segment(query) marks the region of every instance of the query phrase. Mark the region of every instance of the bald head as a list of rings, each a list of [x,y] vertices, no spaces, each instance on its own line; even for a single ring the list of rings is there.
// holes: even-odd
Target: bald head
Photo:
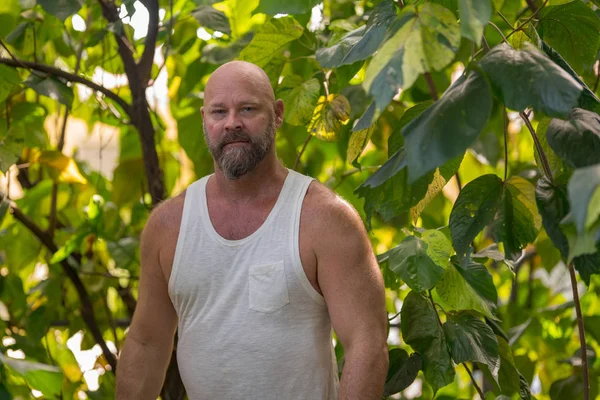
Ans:
[[[258,96],[264,101],[271,103],[275,101],[274,93],[269,78],[263,69],[251,63],[243,61],[233,61],[225,64],[216,69],[210,77],[205,88],[205,102],[209,102],[215,94],[226,93],[235,94],[235,88],[246,89]]]

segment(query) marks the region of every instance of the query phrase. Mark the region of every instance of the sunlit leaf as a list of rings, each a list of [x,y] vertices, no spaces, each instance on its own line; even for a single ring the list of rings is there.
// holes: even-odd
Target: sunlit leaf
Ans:
[[[289,89],[281,95],[285,105],[284,120],[291,125],[305,125],[310,121],[314,110],[318,100],[321,86],[318,80],[314,78],[304,82],[297,75],[298,81],[292,79],[290,80],[298,84],[289,87],[288,77],[284,81],[285,87]]]
[[[460,44],[460,29],[455,17],[447,8],[431,3],[425,3],[418,6],[406,6],[391,28],[394,33],[380,48],[378,52],[370,62],[363,85],[366,91],[374,97],[378,109],[384,109],[392,99],[399,88],[405,89],[413,85],[419,75],[425,72],[438,71],[447,66],[452,60]]]
[[[4,65],[0,65],[0,102],[4,101],[8,95],[14,91],[17,86],[22,82],[17,71],[13,68]]]
[[[372,127],[359,131],[352,132],[348,145],[347,156],[346,161],[351,164],[355,162],[362,153],[368,144],[372,134],[374,131],[374,125]]]
[[[219,31],[228,35],[231,35],[231,31],[228,18],[226,16],[222,11],[220,11],[209,5],[205,5],[198,7],[191,13],[200,25],[215,31]]]
[[[240,53],[240,59],[246,61],[253,63],[261,67],[265,66],[269,61],[281,51],[285,45],[299,38],[303,34],[304,30],[302,26],[292,17],[282,17],[284,18],[273,19],[262,25],[256,33],[247,47]]]
[[[269,15],[284,14],[303,14],[308,12],[323,0],[292,0],[283,2],[276,0],[260,0],[259,6],[255,10],[256,13],[264,13]]]
[[[412,291],[405,297],[401,312],[401,329],[403,340],[419,353],[423,359],[423,367],[426,380],[432,386],[434,393],[441,388],[453,382],[455,374],[445,337],[438,320],[437,313],[429,301],[419,293]]]
[[[61,393],[62,383],[63,376],[60,369],[53,366],[25,360],[21,360],[10,358],[0,353],[0,361],[22,376],[31,387],[40,391],[49,398],[53,398]]]
[[[64,155],[64,154],[58,151],[48,150],[41,153],[37,161],[41,164],[50,168],[56,172],[56,179],[58,182],[77,183],[84,184],[88,182],[81,174],[77,165],[73,159]]]
[[[350,105],[347,99],[342,95],[337,95],[331,94],[327,97],[323,96],[319,97],[317,104],[313,112],[312,118],[308,126],[308,132],[319,139],[326,141],[336,141],[343,125],[347,124],[349,120],[350,109]]]

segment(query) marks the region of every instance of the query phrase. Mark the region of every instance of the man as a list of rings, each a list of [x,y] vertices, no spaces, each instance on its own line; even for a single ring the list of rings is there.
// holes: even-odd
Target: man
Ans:
[[[117,376],[117,399],[157,399],[172,350],[175,328],[179,328],[177,355],[180,372],[190,400],[218,399],[329,400],[380,399],[388,365],[386,338],[387,325],[382,277],[360,218],[350,206],[321,184],[282,166],[277,159],[274,145],[275,131],[283,123],[284,103],[275,99],[267,74],[255,65],[239,61],[225,64],[214,72],[207,83],[202,111],[205,138],[215,162],[215,173],[194,183],[182,194],[162,204],[152,213],[142,234],[141,249],[142,268],[138,304],[120,359]],[[332,349],[331,330],[332,326],[345,350],[342,378],[338,388],[336,359]]]

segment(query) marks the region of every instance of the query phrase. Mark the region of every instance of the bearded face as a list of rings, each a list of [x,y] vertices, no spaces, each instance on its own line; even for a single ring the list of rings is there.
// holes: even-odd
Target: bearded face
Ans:
[[[236,180],[245,174],[253,170],[268,154],[274,142],[276,130],[274,115],[270,115],[268,124],[262,133],[254,137],[241,130],[235,130],[227,131],[217,137],[221,139],[217,142],[211,141],[207,132],[206,123],[203,123],[204,135],[205,140],[210,151],[219,168],[222,170],[226,178],[230,180]]]

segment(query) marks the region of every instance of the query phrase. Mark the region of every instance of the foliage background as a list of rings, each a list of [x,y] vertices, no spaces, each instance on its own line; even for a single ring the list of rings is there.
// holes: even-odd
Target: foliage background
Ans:
[[[365,1],[181,0],[108,1],[104,0],[4,0],[0,6],[0,167],[4,175],[0,209],[0,398],[114,398],[116,357],[135,306],[139,271],[139,235],[153,205],[182,191],[188,183],[212,171],[212,161],[202,138],[200,112],[203,88],[210,73],[224,62],[238,58],[254,62],[267,70],[277,94],[286,102],[285,122],[277,137],[277,152],[284,165],[319,179],[355,206],[366,223],[386,281],[390,331],[391,366],[385,393],[400,398],[472,398],[485,391],[485,398],[592,399],[598,394],[600,323],[598,242],[600,238],[600,102],[597,97],[600,48],[600,14],[598,1],[476,0]],[[83,154],[65,148],[74,128],[85,124],[90,133],[99,126],[114,134],[105,141],[119,142],[115,169],[101,174]],[[182,399],[183,393],[172,363],[161,397]],[[93,366],[79,364],[66,340],[80,337],[82,350],[93,349]],[[584,368],[575,307],[579,296],[585,328],[588,368]],[[143,7],[150,11],[146,35],[134,34],[130,18]],[[168,100],[155,98],[165,80]],[[590,394],[584,390],[584,370],[589,370]],[[338,345],[335,350],[343,365],[343,349]],[[106,142],[97,148],[100,162]],[[574,298],[575,267],[579,271]]]

